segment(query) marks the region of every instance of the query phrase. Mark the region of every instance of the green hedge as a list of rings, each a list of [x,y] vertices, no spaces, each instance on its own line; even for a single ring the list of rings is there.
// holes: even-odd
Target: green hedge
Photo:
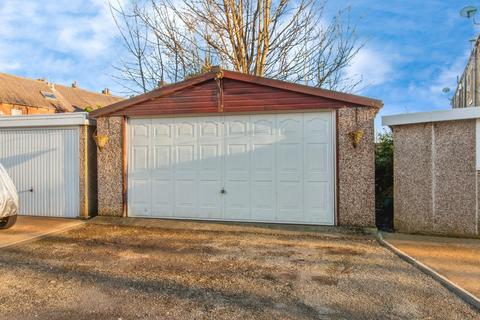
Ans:
[[[375,190],[376,196],[377,226],[388,229],[393,229],[393,136],[391,132],[386,131],[379,134],[377,139],[375,151]]]

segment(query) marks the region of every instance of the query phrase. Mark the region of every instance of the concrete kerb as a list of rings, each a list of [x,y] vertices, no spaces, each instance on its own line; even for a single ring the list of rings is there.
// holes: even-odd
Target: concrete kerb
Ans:
[[[432,277],[446,288],[455,294],[467,303],[478,310],[480,310],[480,299],[464,289],[454,283],[431,268],[402,251],[391,244],[384,239],[382,233],[378,232],[376,237],[378,242],[383,246],[391,251],[398,256],[403,260],[411,264],[416,267],[421,271],[426,274]]]

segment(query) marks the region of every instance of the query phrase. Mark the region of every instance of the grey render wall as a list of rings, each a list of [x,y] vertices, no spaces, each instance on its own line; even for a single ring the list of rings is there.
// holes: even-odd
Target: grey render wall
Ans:
[[[394,140],[394,228],[402,232],[466,236],[479,236],[477,199],[478,195],[475,147],[475,134],[476,120],[461,120],[393,126]]]

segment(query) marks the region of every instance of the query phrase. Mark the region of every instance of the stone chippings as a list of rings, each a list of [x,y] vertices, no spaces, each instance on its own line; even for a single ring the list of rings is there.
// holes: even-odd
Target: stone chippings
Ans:
[[[110,138],[103,150],[98,152],[97,160],[98,162],[98,214],[108,216],[122,216],[123,204],[122,195],[122,117],[102,117],[97,119],[97,134],[107,135]]]
[[[295,320],[332,319],[478,319],[479,313],[434,280],[381,246],[372,238],[356,234],[286,232],[281,230],[265,230],[255,227],[234,231],[231,226],[220,226],[210,231],[185,228],[171,229],[86,224],[82,227],[21,245],[2,249],[0,281],[0,319],[209,319],[276,319]]]
[[[375,186],[374,139],[374,118],[378,110],[374,108],[349,108],[345,107],[338,110],[337,125],[338,130],[337,134],[338,144],[338,202],[337,206],[338,210],[338,225],[371,226],[375,226]],[[360,144],[355,148],[352,144],[349,133],[358,130],[363,130],[364,134]]]
[[[396,229],[403,232],[422,233],[467,236],[478,236],[476,176],[475,143],[475,120],[462,120],[394,126],[394,183],[395,219],[394,224]]]

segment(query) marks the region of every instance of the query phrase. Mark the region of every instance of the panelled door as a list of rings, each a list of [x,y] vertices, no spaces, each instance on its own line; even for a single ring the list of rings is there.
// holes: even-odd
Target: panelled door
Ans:
[[[155,118],[151,119],[134,118],[129,120],[128,197],[128,216],[170,218],[313,224],[334,224],[334,121],[332,112],[311,113],[244,115],[208,117]]]

